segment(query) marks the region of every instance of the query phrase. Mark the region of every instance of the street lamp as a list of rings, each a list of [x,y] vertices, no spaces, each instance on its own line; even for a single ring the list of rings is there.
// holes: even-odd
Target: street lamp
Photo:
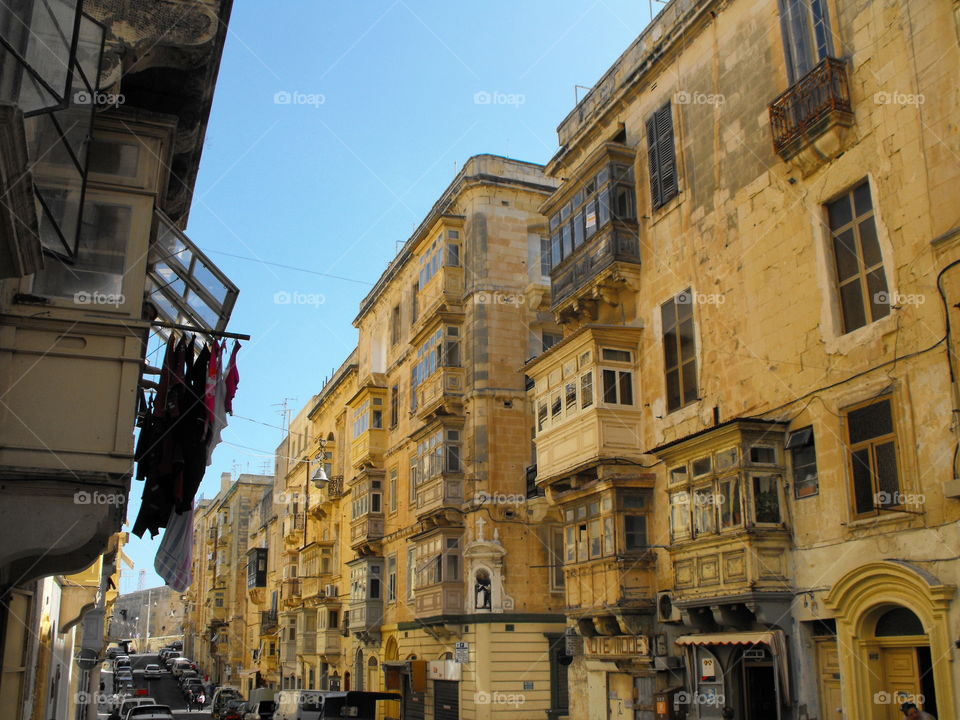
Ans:
[[[318,468],[310,478],[313,485],[322,490],[329,481],[329,479],[324,469],[326,439],[319,439],[320,451],[318,458],[319,464]],[[309,469],[311,460],[308,456],[306,460]]]

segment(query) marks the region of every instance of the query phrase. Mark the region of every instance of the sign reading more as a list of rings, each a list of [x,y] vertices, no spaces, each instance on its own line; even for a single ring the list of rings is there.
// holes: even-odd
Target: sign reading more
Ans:
[[[626,636],[600,636],[584,638],[584,655],[588,657],[605,658],[631,658],[640,656],[649,657],[649,640],[647,636],[637,635],[628,635]]]

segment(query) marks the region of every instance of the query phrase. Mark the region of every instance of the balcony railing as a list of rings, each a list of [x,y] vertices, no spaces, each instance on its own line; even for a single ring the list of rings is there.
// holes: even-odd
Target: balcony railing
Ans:
[[[551,271],[551,285],[554,309],[560,303],[588,284],[600,272],[616,262],[640,263],[640,247],[638,231],[635,223],[622,221],[612,221],[592,239],[578,248]]]
[[[277,611],[273,610],[268,611],[261,611],[260,616],[261,634],[267,634],[272,632],[277,629],[278,623],[278,618]]]
[[[803,146],[837,122],[848,125],[852,122],[853,115],[851,106],[846,64],[843,60],[827,57],[785,92],[773,101],[770,107],[770,115],[775,152],[784,159],[794,156]]]
[[[344,477],[341,475],[330,478],[325,490],[327,500],[334,500],[338,499],[342,496],[343,492]]]

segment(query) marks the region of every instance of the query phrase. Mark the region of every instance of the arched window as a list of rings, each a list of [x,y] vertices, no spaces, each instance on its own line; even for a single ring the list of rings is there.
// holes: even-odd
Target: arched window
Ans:
[[[879,617],[876,624],[875,635],[879,637],[903,636],[924,635],[925,631],[919,618],[909,609],[902,607],[896,607],[889,610]]]

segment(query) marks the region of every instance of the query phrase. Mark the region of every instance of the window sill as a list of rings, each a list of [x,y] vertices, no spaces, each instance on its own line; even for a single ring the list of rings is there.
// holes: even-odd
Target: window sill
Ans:
[[[843,525],[849,530],[857,530],[874,527],[878,525],[888,525],[898,521],[909,522],[910,520],[922,517],[922,515],[912,513],[901,513],[896,511],[892,511],[887,513],[878,513],[867,516],[856,518],[846,521]]]

